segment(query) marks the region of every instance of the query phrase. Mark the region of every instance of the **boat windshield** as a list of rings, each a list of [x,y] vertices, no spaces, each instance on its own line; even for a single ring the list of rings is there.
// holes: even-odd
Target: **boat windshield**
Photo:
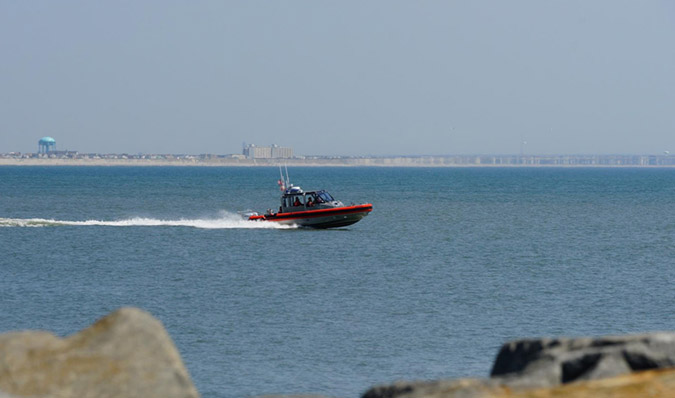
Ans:
[[[334,199],[329,193],[325,192],[321,192],[317,193],[317,195],[318,197],[320,202],[330,202],[334,201]]]

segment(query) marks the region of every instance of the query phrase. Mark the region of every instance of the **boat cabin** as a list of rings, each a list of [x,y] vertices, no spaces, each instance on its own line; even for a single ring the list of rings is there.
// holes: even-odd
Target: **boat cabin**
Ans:
[[[304,211],[325,208],[331,208],[336,207],[337,202],[329,193],[324,190],[316,191],[309,191],[305,192],[299,187],[291,186],[290,188],[286,189],[281,198],[281,202],[280,213]]]

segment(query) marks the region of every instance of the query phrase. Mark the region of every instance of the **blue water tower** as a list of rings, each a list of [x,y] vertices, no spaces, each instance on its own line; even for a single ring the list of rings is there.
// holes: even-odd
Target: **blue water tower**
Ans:
[[[56,149],[56,143],[54,139],[50,137],[44,137],[39,140],[39,144],[38,153],[43,153],[45,154],[49,152],[57,150]]]

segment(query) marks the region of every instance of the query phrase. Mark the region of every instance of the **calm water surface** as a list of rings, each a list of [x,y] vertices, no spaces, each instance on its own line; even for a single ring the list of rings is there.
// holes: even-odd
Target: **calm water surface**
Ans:
[[[547,335],[599,335],[675,329],[675,169],[291,168],[292,182],[307,188],[324,188],[346,203],[372,202],[375,210],[357,225],[335,230],[276,229],[239,221],[236,212],[248,209],[262,210],[278,207],[277,168],[0,167],[0,332],[23,329],[46,329],[63,336],[75,333],[120,306],[140,306],[162,320],[171,335],[203,397],[244,397],[275,393],[310,393],[354,398],[370,386],[395,380],[487,376],[499,346],[508,339]]]

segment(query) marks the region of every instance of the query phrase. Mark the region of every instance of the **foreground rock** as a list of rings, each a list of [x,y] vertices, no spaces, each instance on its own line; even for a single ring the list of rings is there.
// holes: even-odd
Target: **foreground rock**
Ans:
[[[452,381],[425,382],[413,383],[398,383],[392,386],[377,387],[370,390],[362,397],[367,398],[494,398],[633,398],[675,398],[675,369],[659,370],[645,371],[604,379],[566,384],[550,388],[536,388],[532,389],[508,387],[493,380],[477,380],[467,379]]]
[[[655,333],[639,335],[587,338],[533,339],[516,341],[505,344],[501,349],[496,359],[490,377],[501,377],[505,383],[515,385],[547,387],[577,381],[605,378],[642,370],[661,369],[675,366],[675,333]]]
[[[103,318],[90,327],[72,336],[62,339],[50,333],[33,331],[9,333],[0,335],[0,397],[4,394],[14,397],[50,398],[55,397],[135,397],[190,398],[199,396],[172,341],[160,322],[144,311],[133,308],[122,308]]]
[[[392,385],[376,387],[366,392],[362,398],[431,398],[556,397],[675,397],[675,333],[655,333],[641,335],[594,338],[562,339],[533,339],[516,341],[505,344],[497,356],[490,379],[484,380],[473,379],[427,382],[400,382]]]

